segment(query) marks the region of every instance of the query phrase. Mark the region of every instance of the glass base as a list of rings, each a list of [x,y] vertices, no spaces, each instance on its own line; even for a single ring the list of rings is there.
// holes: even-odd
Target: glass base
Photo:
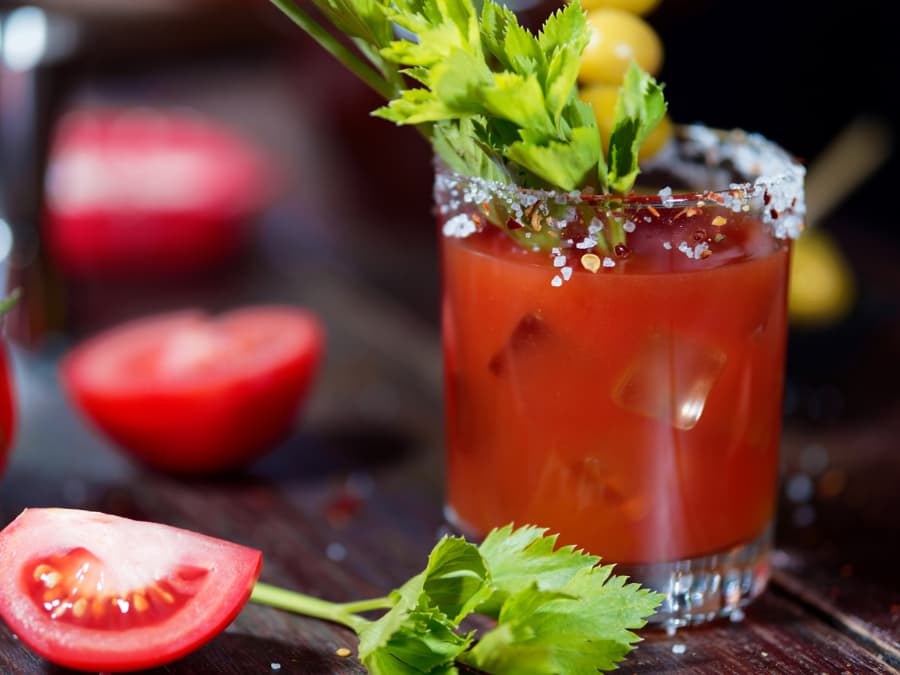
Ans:
[[[750,542],[711,555],[678,561],[646,564],[617,565],[615,571],[663,594],[665,598],[659,609],[649,622],[673,630],[684,626],[701,624],[721,617],[729,617],[738,621],[742,616],[741,608],[748,604],[765,590],[770,576],[769,556],[772,545],[772,531],[770,526],[761,536]]]
[[[664,595],[665,599],[656,614],[648,620],[650,624],[665,628],[672,632],[682,627],[704,623],[722,617],[730,617],[737,621],[742,615],[741,609],[765,591],[770,575],[769,555],[772,547],[772,528],[768,527],[758,539],[711,555],[678,561],[641,564],[617,564],[615,574],[624,575]],[[444,515],[449,527],[469,538],[479,539],[450,506],[445,506]]]

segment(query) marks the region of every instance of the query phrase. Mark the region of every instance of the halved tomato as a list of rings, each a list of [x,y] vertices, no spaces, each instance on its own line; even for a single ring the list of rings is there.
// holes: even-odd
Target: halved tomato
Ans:
[[[185,473],[200,473],[234,468],[265,452],[289,432],[296,414],[313,381],[323,352],[324,332],[320,321],[311,312],[287,306],[262,306],[233,311],[214,318],[196,310],[156,316],[129,323],[88,340],[65,357],[60,368],[64,386],[81,410],[120,446],[148,464],[164,470]]]
[[[270,160],[257,148],[232,129],[199,114],[161,110],[122,108],[81,108],[67,114],[56,128],[49,155],[44,235],[55,261],[68,276],[90,279],[157,279],[214,267],[233,257],[249,238],[251,217],[269,201],[277,174]]]
[[[93,512],[63,509],[28,509],[0,533],[0,614],[14,633],[34,651],[55,664],[81,670],[120,671],[154,667],[182,657],[213,638],[235,618],[248,599],[261,568],[262,556],[259,551],[185,530]]]

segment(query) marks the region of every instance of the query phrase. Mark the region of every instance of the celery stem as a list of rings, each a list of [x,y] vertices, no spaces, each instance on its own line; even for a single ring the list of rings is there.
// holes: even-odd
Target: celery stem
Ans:
[[[381,609],[390,609],[395,603],[388,597],[382,597],[345,603],[338,605],[344,612],[355,614],[362,612]]]
[[[396,93],[388,82],[380,76],[327,31],[314,21],[311,16],[299,7],[291,0],[270,0],[274,4],[296,24],[306,32],[321,46],[374,90],[387,100],[391,100]]]
[[[345,605],[326,601],[302,594],[280,588],[261,582],[257,582],[252,592],[250,600],[256,603],[300,614],[333,622],[347,627],[357,632],[370,622],[366,619],[358,616],[347,610]],[[362,603],[348,603],[352,606]]]

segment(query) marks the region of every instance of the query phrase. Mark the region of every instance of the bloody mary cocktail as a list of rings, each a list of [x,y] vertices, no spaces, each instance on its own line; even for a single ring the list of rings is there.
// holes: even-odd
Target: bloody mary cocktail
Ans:
[[[786,334],[786,299],[789,253],[786,230],[799,228],[803,202],[782,183],[748,182],[725,191],[627,198],[613,205],[570,195],[538,197],[570,220],[550,217],[537,227],[556,226],[559,243],[549,253],[521,236],[533,218],[535,199],[510,207],[510,196],[461,185],[439,175],[437,193],[445,233],[442,239],[448,517],[463,529],[479,535],[508,522],[535,523],[561,533],[561,543],[573,543],[635,572],[639,581],[669,592],[676,567],[695,571],[688,587],[701,580],[707,587],[724,557],[737,553],[738,589],[672,613],[692,622],[761,592],[767,575],[765,553],[776,497]],[[611,218],[626,226],[628,247],[606,254],[590,246],[590,231],[611,226]],[[499,211],[508,216],[511,209],[519,215],[502,228],[487,223]],[[750,145],[764,160],[777,151],[757,138]],[[741,548],[753,545],[752,554],[741,557]]]

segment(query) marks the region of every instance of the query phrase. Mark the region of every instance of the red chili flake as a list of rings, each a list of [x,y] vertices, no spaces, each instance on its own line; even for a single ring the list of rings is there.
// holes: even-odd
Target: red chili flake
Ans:
[[[631,249],[624,244],[619,244],[615,245],[614,250],[616,256],[624,259],[629,257],[631,253]]]
[[[476,226],[480,231],[481,225],[481,218],[479,214],[475,213],[471,217]]]
[[[689,217],[693,217],[698,215],[701,213],[700,209],[693,207],[688,207],[681,210],[673,219],[677,219],[683,216]]]
[[[778,219],[780,214],[779,213],[775,208],[770,209],[770,214],[773,219]]]
[[[791,208],[793,208],[795,207],[797,202],[797,198],[795,196],[792,200],[791,204]]]
[[[659,218],[660,216],[659,212],[652,206],[648,206],[647,209],[653,216]]]
[[[515,230],[522,229],[524,226],[513,218],[508,218],[506,225],[507,230]]]
[[[485,214],[488,214],[490,211],[490,207],[488,202],[482,202],[481,206]]]
[[[768,206],[770,204],[771,200],[771,196],[767,189],[765,190],[763,199],[764,203],[764,205]]]
[[[712,255],[712,251],[708,249],[703,249],[705,250],[701,251],[700,256],[701,259],[705,259]]]
[[[354,517],[361,508],[363,504],[363,500],[356,496],[346,492],[341,492],[327,505],[325,514],[327,522],[333,527],[343,527]]]
[[[707,197],[711,200],[721,205],[725,203],[725,198],[717,193],[710,193]]]
[[[693,233],[693,239],[697,242],[704,241],[707,237],[707,233],[705,229],[701,228],[696,228]]]

